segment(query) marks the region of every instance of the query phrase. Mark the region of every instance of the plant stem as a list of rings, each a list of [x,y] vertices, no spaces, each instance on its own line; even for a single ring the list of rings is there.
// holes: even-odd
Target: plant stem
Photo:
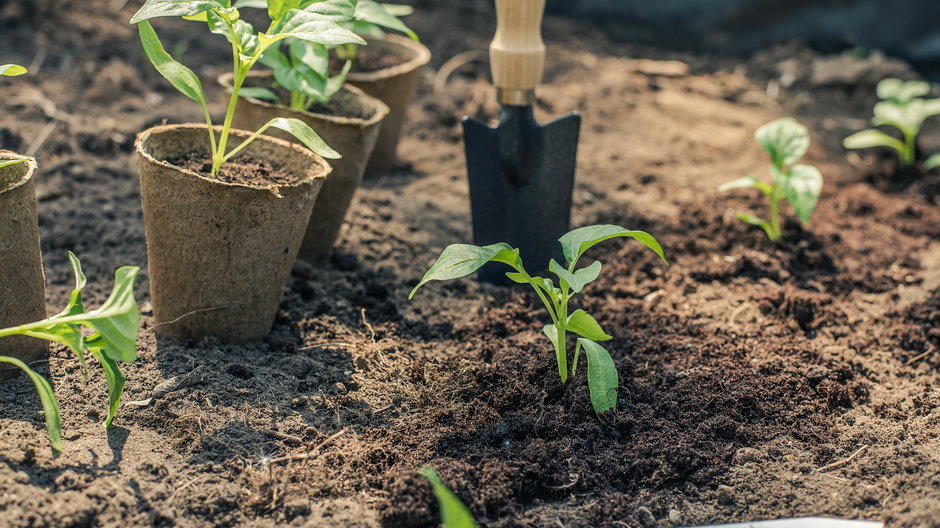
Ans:
[[[774,190],[770,198],[770,220],[768,236],[774,242],[778,242],[781,238],[781,233],[779,213],[779,205],[781,198],[779,195],[779,186],[775,185]]]
[[[909,167],[914,164],[916,157],[916,136],[907,132],[904,132],[904,148],[901,154],[901,164],[906,167]]]

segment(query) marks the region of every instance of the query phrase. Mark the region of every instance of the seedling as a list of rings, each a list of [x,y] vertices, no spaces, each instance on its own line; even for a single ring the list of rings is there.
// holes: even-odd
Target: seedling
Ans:
[[[293,111],[305,111],[315,103],[327,103],[342,87],[356,57],[359,43],[355,42],[334,46],[298,39],[289,39],[283,42],[286,52],[281,50],[280,45],[269,48],[261,57],[261,62],[272,69],[276,85],[290,92],[288,105]],[[401,31],[417,41],[417,35],[400,21],[399,16],[409,14],[414,10],[409,6],[384,5],[372,0],[303,0],[293,2],[297,9],[324,14],[343,27],[361,36],[384,37],[381,27]],[[263,87],[248,87],[243,90],[243,95],[285,104],[274,90]],[[340,57],[346,60],[344,67],[337,75],[331,76],[329,54],[334,47]],[[269,3],[264,0],[240,0],[235,5],[240,8],[246,7],[267,8]]]
[[[7,76],[11,77],[23,75],[28,71],[25,67],[14,64],[4,64],[0,66],[0,76]],[[30,158],[23,158],[25,159],[5,160],[0,160],[0,169],[10,166],[22,163],[28,160]]]
[[[471,512],[466,506],[443,482],[432,467],[426,466],[421,469],[422,475],[428,480],[431,485],[439,506],[442,523],[445,528],[477,528],[477,524]]]
[[[875,126],[890,126],[900,131],[902,139],[898,139],[878,129],[867,129],[845,138],[843,145],[849,149],[860,149],[878,147],[886,147],[897,151],[900,165],[904,167],[911,167],[916,161],[917,137],[923,124],[927,118],[940,114],[940,99],[923,99],[930,91],[930,85],[923,81],[904,81],[894,78],[886,78],[878,83],[876,90],[881,101],[875,104],[871,123]],[[940,164],[940,159],[935,159],[934,163]]]
[[[651,249],[668,265],[660,245],[652,235],[642,231],[636,231],[613,225],[594,225],[573,230],[559,239],[566,263],[564,267],[551,258],[548,269],[558,279],[558,287],[552,279],[529,275],[524,268],[519,252],[504,242],[482,247],[464,244],[447,246],[435,263],[409,295],[410,300],[422,286],[430,281],[456,279],[472,274],[488,262],[504,263],[516,271],[505,273],[512,282],[531,285],[548,311],[553,324],[543,326],[543,332],[553,345],[561,381],[565,384],[569,375],[567,345],[567,333],[571,332],[577,335],[570,372],[572,376],[576,373],[580,352],[583,347],[587,360],[587,376],[593,409],[599,414],[615,408],[619,378],[615,365],[608,351],[597,342],[612,339],[592,316],[580,308],[569,314],[569,301],[588,284],[598,278],[603,265],[598,261],[579,269],[578,263],[585,252],[600,242],[617,237],[628,237],[639,241]]]
[[[761,147],[771,158],[770,172],[774,183],[769,184],[750,174],[744,177],[719,186],[720,192],[735,189],[754,188],[759,190],[769,199],[770,213],[769,221],[744,213],[738,213],[738,218],[750,224],[762,227],[772,242],[778,242],[782,237],[780,219],[780,205],[783,200],[788,201],[793,207],[798,217],[804,224],[808,223],[820,196],[823,184],[823,178],[819,170],[814,166],[796,163],[807,153],[810,143],[810,137],[807,129],[792,118],[782,118],[764,125],[756,131],[755,137]]]
[[[114,289],[106,301],[98,309],[86,312],[82,300],[82,291],[87,281],[77,257],[69,251],[69,258],[76,280],[76,286],[72,293],[67,307],[59,314],[41,321],[0,330],[0,338],[17,335],[21,335],[60,343],[67,346],[77,357],[87,379],[86,352],[94,355],[99,361],[105,374],[109,395],[109,404],[106,418],[103,424],[106,429],[110,427],[118,409],[126,380],[125,376],[119,367],[118,362],[131,362],[137,358],[136,340],[140,327],[140,315],[134,295],[134,285],[140,268],[131,266],[119,268],[116,272]],[[33,382],[40,397],[45,413],[48,435],[54,451],[59,452],[63,450],[59,408],[50,384],[21,361],[13,357],[0,356],[0,362],[14,365],[26,372]]]
[[[227,150],[231,126],[240,93],[247,75],[268,49],[284,39],[292,38],[326,46],[336,46],[349,43],[366,44],[362,38],[337,24],[337,11],[348,10],[352,0],[330,0],[316,3],[299,10],[300,0],[268,0],[266,5],[271,24],[265,32],[255,32],[251,24],[241,18],[237,7],[233,7],[230,0],[148,0],[132,19],[131,23],[137,24],[144,51],[157,70],[179,91],[201,105],[208,128],[212,155],[212,175],[217,176],[222,165],[240,152],[269,128],[280,129],[294,136],[312,151],[326,158],[336,159],[341,156],[326,144],[306,123],[297,119],[280,117],[272,119],[235,148]],[[149,20],[158,17],[181,17],[187,20],[205,22],[211,32],[223,35],[231,43],[233,62],[233,83],[228,106],[218,139],[215,134],[199,78],[190,69],[173,59],[165,50]]]

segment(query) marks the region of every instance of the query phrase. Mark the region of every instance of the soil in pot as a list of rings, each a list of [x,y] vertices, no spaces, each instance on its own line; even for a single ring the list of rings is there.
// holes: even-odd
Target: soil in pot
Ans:
[[[389,110],[385,104],[354,87],[348,86],[333,96],[329,104],[318,103],[307,111],[300,112],[281,106],[250,98],[244,98],[233,123],[236,127],[253,131],[274,117],[292,117],[304,121],[332,147],[341,154],[342,158],[330,161],[333,169],[319,193],[297,258],[319,265],[326,262],[342,227],[347,211],[362,180],[366,165],[380,132],[380,127]],[[270,87],[272,79],[271,73],[265,72],[250,75],[246,85]],[[283,132],[271,130],[271,136],[294,141]],[[230,87],[231,75],[221,76],[219,83]],[[275,89],[284,101],[289,99],[284,89]]]
[[[261,136],[246,148],[242,159],[217,179],[202,174],[209,153],[207,127],[194,125],[157,126],[142,133],[137,140],[144,221],[146,226],[151,297],[159,333],[183,340],[214,336],[233,343],[260,339],[268,334],[317,195],[330,168],[323,159],[301,147],[273,138]],[[238,130],[232,132],[233,141],[244,140],[250,133]],[[168,160],[182,160],[183,167],[174,165]],[[261,166],[265,174],[250,171]]]
[[[428,63],[431,57],[430,51],[426,47],[407,38],[396,35],[387,35],[385,39],[367,39],[369,45],[358,48],[357,60],[364,62],[354,68],[347,78],[348,83],[357,87],[386,104],[390,110],[382,125],[376,144],[366,169],[366,176],[385,173],[392,169],[396,160],[398,143],[406,116],[416,85],[420,68]]]
[[[24,162],[0,168],[0,329],[40,320],[46,318],[44,284],[35,188],[33,177],[38,165],[33,159]],[[0,338],[0,355],[15,357],[28,363],[40,359],[48,353],[48,347],[44,341],[24,336]],[[12,376],[16,368],[3,364],[0,368],[0,380]],[[23,157],[6,151],[0,151],[0,160],[23,159]]]

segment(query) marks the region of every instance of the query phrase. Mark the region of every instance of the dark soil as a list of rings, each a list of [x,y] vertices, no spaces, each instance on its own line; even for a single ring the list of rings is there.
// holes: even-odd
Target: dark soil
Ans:
[[[397,66],[406,62],[404,57],[382,53],[380,49],[367,46],[359,46],[356,53],[356,57],[350,70],[353,73],[370,73]],[[330,70],[335,73],[341,72],[347,60],[340,58],[334,54],[330,59]]]
[[[494,118],[499,109],[485,63],[467,62],[434,94],[432,69],[423,76],[401,146],[402,163],[391,173],[365,183],[327,267],[296,266],[270,338],[258,344],[178,343],[153,336],[145,266],[137,292],[145,315],[138,362],[127,365],[127,402],[148,399],[159,384],[199,369],[198,381],[141,406],[124,404],[111,431],[100,429],[106,397],[103,376],[92,359],[88,382],[67,350],[53,346],[50,362],[36,367],[52,379],[63,410],[66,453],[53,459],[44,438],[41,406],[25,377],[0,386],[0,526],[280,526],[431,527],[438,522],[437,504],[417,468],[432,464],[486,527],[667,527],[809,515],[885,521],[890,528],[936,527],[940,512],[940,318],[940,208],[930,174],[908,185],[894,185],[876,153],[843,151],[841,139],[868,122],[878,75],[823,82],[812,76],[832,60],[799,46],[778,47],[747,58],[692,56],[609,42],[588,24],[547,16],[544,34],[550,52],[538,110],[541,123],[575,110],[584,115],[572,224],[614,223],[651,232],[662,242],[671,265],[667,268],[640,244],[612,240],[591,251],[605,270],[579,301],[615,338],[608,343],[621,379],[618,407],[601,421],[592,414],[583,371],[562,386],[541,327],[547,316],[525,291],[493,287],[470,279],[427,285],[411,303],[406,295],[445,245],[470,240],[469,210],[459,117]],[[26,8],[0,3],[0,45],[11,62],[42,63],[30,77],[0,81],[4,115],[0,146],[25,151],[40,137],[38,194],[50,313],[61,310],[73,285],[65,250],[77,252],[90,279],[85,304],[96,307],[107,296],[114,267],[147,262],[133,144],[134,134],[160,121],[201,122],[201,112],[152,71],[126,21],[136,7],[101,0],[36,26],[16,24]],[[780,246],[734,217],[737,210],[766,214],[757,192],[718,193],[717,185],[746,173],[766,174],[767,160],[752,137],[757,126],[783,115],[795,116],[815,134],[808,160],[826,176],[825,191],[809,226],[787,220]],[[434,68],[467,49],[484,51],[494,28],[491,2],[422,3],[410,21],[434,53]],[[206,80],[224,71],[225,40],[192,31],[192,23],[161,20],[155,25],[164,43]],[[934,122],[922,138],[925,152],[940,152],[940,131]],[[226,95],[217,89],[211,111],[221,115]],[[906,65],[890,62],[892,74],[914,76]]]
[[[225,163],[220,167],[219,174],[214,176],[211,173],[213,163],[210,155],[192,153],[184,156],[167,160],[171,164],[177,167],[197,173],[209,178],[226,183],[238,184],[257,187],[288,186],[298,183],[300,179],[289,171],[281,167],[277,167],[269,161],[243,154],[239,154]]]

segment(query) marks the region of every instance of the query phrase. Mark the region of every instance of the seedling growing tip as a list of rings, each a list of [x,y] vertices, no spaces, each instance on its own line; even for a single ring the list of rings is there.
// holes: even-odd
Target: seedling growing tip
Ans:
[[[482,247],[465,244],[447,246],[435,263],[409,295],[410,300],[421,287],[430,281],[456,279],[470,275],[489,262],[504,263],[516,271],[505,273],[512,282],[531,285],[549,313],[553,324],[543,326],[543,332],[553,345],[560,378],[563,383],[576,373],[580,352],[583,347],[587,361],[587,376],[593,409],[599,414],[615,408],[619,378],[615,365],[608,351],[597,342],[612,339],[592,316],[580,308],[569,313],[569,302],[589,284],[598,278],[602,268],[601,262],[597,261],[578,269],[578,263],[585,252],[600,242],[617,237],[628,237],[639,241],[652,250],[668,265],[661,246],[653,236],[643,231],[630,230],[614,225],[594,225],[573,230],[559,239],[566,264],[562,265],[551,258],[548,268],[558,282],[557,287],[553,279],[528,275],[518,251],[504,242]],[[568,331],[577,335],[570,371],[568,367]]]
[[[337,159],[341,156],[330,147],[303,121],[293,118],[274,118],[233,149],[227,150],[231,126],[240,93],[248,73],[269,49],[280,41],[290,38],[330,47],[348,44],[366,44],[363,39],[351,31],[340,26],[338,21],[348,20],[353,14],[356,0],[331,0],[304,3],[307,7],[300,10],[301,0],[267,0],[266,7],[271,23],[266,31],[256,33],[252,25],[241,18],[237,5],[232,7],[231,0],[148,0],[130,22],[137,25],[144,50],[156,69],[179,91],[201,105],[208,128],[212,158],[211,175],[217,176],[222,164],[234,157],[269,128],[280,129],[294,136],[312,151],[325,158]],[[200,81],[193,71],[175,60],[166,51],[148,20],[157,17],[181,17],[186,20],[206,23],[211,32],[223,35],[231,44],[233,63],[233,84],[225,117],[217,139]]]
[[[773,183],[767,183],[752,174],[719,186],[720,191],[751,188],[760,190],[769,199],[770,219],[765,220],[746,213],[739,213],[738,217],[747,223],[761,227],[773,242],[779,242],[782,237],[780,218],[780,203],[785,200],[792,205],[798,217],[804,224],[808,223],[820,196],[823,184],[823,178],[819,170],[814,166],[796,163],[807,153],[810,143],[810,137],[807,128],[791,118],[782,118],[762,126],[755,132],[755,137],[761,147],[771,158],[770,171]]]

